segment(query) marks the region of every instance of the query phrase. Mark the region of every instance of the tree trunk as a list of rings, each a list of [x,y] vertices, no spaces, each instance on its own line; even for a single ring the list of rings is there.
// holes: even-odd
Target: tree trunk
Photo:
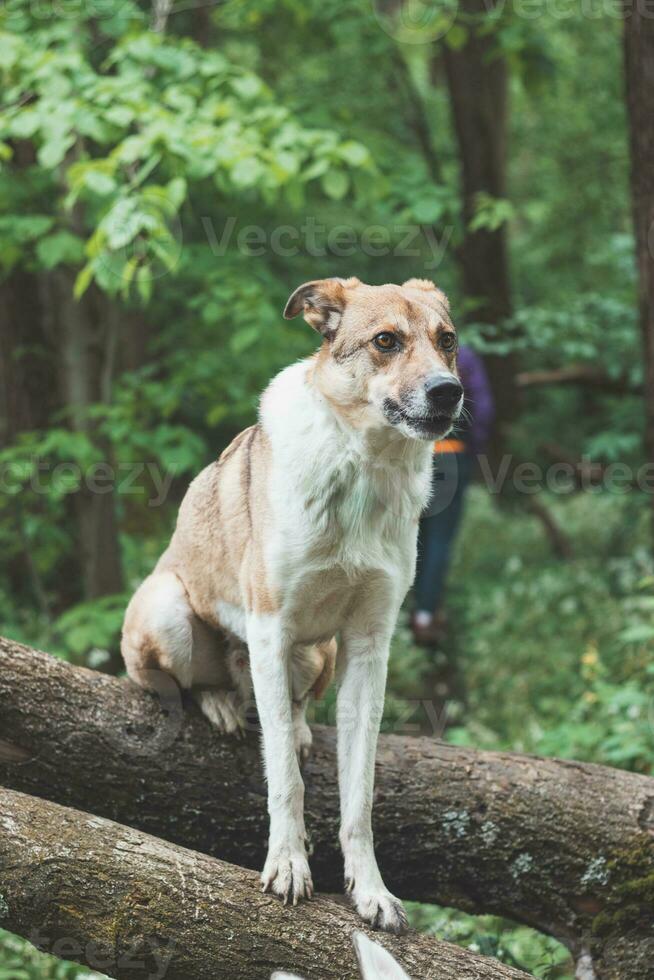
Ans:
[[[378,858],[388,886],[403,898],[458,907],[470,912],[500,914],[550,933],[569,946],[577,960],[590,955],[597,978],[608,980],[643,980],[654,977],[652,906],[654,899],[654,779],[599,766],[503,753],[479,752],[423,738],[383,736],[379,743],[374,814]],[[193,710],[184,710],[172,679],[162,674],[159,700],[119,679],[78,668],[6,640],[0,642],[0,783],[90,811],[253,869],[262,867],[267,836],[265,792],[256,733],[241,742],[220,736]],[[314,844],[312,864],[317,887],[326,892],[342,890],[342,863],[338,847],[338,805],[334,729],[315,728],[315,750],[305,769],[307,826]]]
[[[48,428],[55,412],[63,412],[62,424],[69,424],[72,429],[92,436],[110,461],[110,449],[94,436],[94,427],[85,412],[95,402],[110,400],[118,328],[117,309],[99,295],[86,297],[79,303],[73,299],[73,274],[62,269],[36,276],[16,268],[0,287],[0,445],[12,443],[21,432]],[[80,599],[70,588],[81,577],[83,597],[91,599],[122,592],[124,587],[117,522],[115,494],[109,486],[106,493],[92,492],[87,481],[83,481],[82,488],[70,498],[70,515],[76,527],[75,574],[62,565],[58,572],[62,586],[52,604],[55,610]],[[25,562],[20,562],[15,573],[9,568],[16,595],[20,595]],[[117,670],[120,663],[116,649],[112,667]],[[23,517],[16,514],[20,528]]]
[[[58,269],[47,278],[46,293],[53,308],[59,347],[59,363],[60,383],[69,423],[74,430],[91,436],[103,452],[106,462],[111,466],[109,447],[95,435],[95,425],[86,412],[93,403],[110,401],[119,326],[116,309],[100,294],[91,290],[78,302],[73,297],[74,275]],[[102,492],[92,491],[86,480],[74,498],[78,529],[79,554],[85,598],[92,599],[122,592],[124,588],[114,489],[109,484]]]
[[[42,313],[38,299],[35,276],[22,270],[14,270],[10,276],[0,283],[0,413],[0,445],[12,443],[20,432],[45,428],[58,401],[58,392],[53,381],[54,353],[41,328]]]
[[[648,461],[654,463],[654,113],[652,103],[654,88],[654,14],[646,3],[625,3],[624,37],[625,51],[626,93],[629,123],[631,162],[631,181],[638,275],[640,322],[643,348],[645,383],[645,445]],[[652,516],[652,531],[654,535],[654,510]]]
[[[52,412],[58,407],[59,395],[53,369],[55,357],[51,342],[44,332],[35,275],[15,268],[0,284],[0,448],[11,445],[22,432],[45,429],[50,421]],[[21,553],[11,557],[3,555],[11,595],[18,601],[34,602],[43,616],[49,618],[49,604],[34,560],[25,522],[23,500],[19,497],[13,500],[12,515],[21,545]],[[5,496],[5,506],[10,506],[10,496]]]
[[[468,40],[458,51],[444,43],[442,47],[454,128],[459,150],[464,238],[458,253],[465,299],[475,304],[469,316],[470,320],[501,327],[512,311],[506,224],[494,230],[470,231],[469,224],[475,213],[478,194],[484,193],[498,199],[506,196],[507,98],[508,71],[505,59],[497,54],[494,34],[482,34],[480,28],[485,26],[485,16],[492,11],[494,0],[461,0],[459,11],[462,16],[461,25],[468,30]],[[516,404],[513,357],[488,356],[487,365],[496,403],[497,421],[492,455],[496,458],[502,450],[504,428],[513,420]]]
[[[276,968],[296,970],[308,980],[338,980],[358,976],[350,935],[363,926],[356,913],[325,896],[293,908],[260,891],[258,875],[97,817],[0,788],[0,924],[63,958],[76,960],[121,980],[245,980],[267,980]],[[416,980],[526,980],[526,974],[447,943],[417,934],[393,937],[374,937],[390,950]]]

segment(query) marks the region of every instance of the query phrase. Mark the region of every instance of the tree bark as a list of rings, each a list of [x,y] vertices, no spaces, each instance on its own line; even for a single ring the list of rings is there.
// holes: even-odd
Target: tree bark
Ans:
[[[590,955],[596,977],[605,980],[643,980],[654,977],[652,906],[654,899],[654,779],[605,767],[505,753],[480,752],[427,739],[387,735],[379,743],[374,814],[378,858],[388,886],[402,898],[453,906],[472,912],[501,914],[549,933],[568,945],[576,959]],[[172,681],[163,675],[159,699],[123,681],[73,666],[6,640],[0,642],[0,783],[92,812],[256,870],[262,866],[267,838],[265,795],[256,733],[241,742],[220,736],[192,709],[184,710]],[[342,889],[342,863],[338,847],[338,804],[334,729],[315,727],[315,751],[305,769],[307,826],[315,848],[311,861],[317,888],[330,892]]]
[[[20,432],[47,427],[52,411],[57,407],[59,393],[53,381],[54,352],[42,329],[42,312],[39,304],[34,274],[18,269],[0,283],[0,321],[2,325],[0,332],[0,446],[12,443]]]
[[[9,790],[0,789],[0,895],[0,923],[48,950],[123,978],[154,976],[173,978],[268,978],[273,969],[283,966],[329,980],[357,974],[349,936],[362,925],[354,913],[334,901],[324,897],[292,910],[260,892],[256,874],[170,844],[117,824]],[[469,978],[473,980],[516,980],[527,975],[437,940],[415,934],[401,938],[377,937],[416,977]]]
[[[87,415],[88,408],[97,402],[110,402],[119,326],[117,309],[97,291],[91,289],[78,302],[73,297],[74,277],[71,271],[55,270],[46,279],[45,292],[55,313],[59,352],[60,385],[67,410],[71,428],[94,439],[110,464],[110,451],[105,441],[97,437],[95,424]],[[104,492],[93,492],[84,482],[74,499],[78,531],[79,555],[85,598],[92,599],[123,592],[124,584],[116,508],[116,493],[110,485]],[[112,667],[119,667],[118,651]]]
[[[508,73],[505,58],[497,53],[494,33],[482,33],[486,18],[495,5],[495,0],[460,0],[461,25],[468,31],[467,42],[458,50],[445,43],[442,48],[455,134],[459,148],[464,239],[458,252],[464,296],[475,304],[469,319],[501,328],[512,312],[507,233],[505,224],[494,230],[470,230],[469,225],[475,213],[477,195],[483,192],[497,199],[506,197],[506,154],[508,126]],[[507,356],[488,356],[486,361],[496,403],[497,421],[492,454],[497,458],[503,450],[503,430],[514,419],[516,404],[513,357]]]
[[[350,935],[363,926],[354,911],[325,896],[292,909],[261,891],[257,874],[90,815],[0,787],[0,924],[61,958],[73,959],[122,980],[234,980],[268,980],[274,968],[295,969],[306,979],[335,980],[358,976]],[[373,935],[402,962],[415,980],[520,980],[528,975],[448,943],[415,933],[399,937]]]
[[[654,18],[651,8],[647,3],[638,2],[628,3],[624,0],[624,35],[626,94],[629,124],[631,163],[631,182],[639,292],[639,308],[645,379],[645,448],[649,462],[654,461],[654,113],[652,109],[652,93],[654,89]],[[652,531],[654,536],[654,509],[652,515]]]

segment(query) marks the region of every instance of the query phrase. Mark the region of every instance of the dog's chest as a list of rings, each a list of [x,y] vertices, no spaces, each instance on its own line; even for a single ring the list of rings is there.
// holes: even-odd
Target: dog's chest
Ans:
[[[396,597],[403,596],[413,576],[417,522],[413,514],[407,517],[405,509],[394,509],[397,499],[385,473],[378,482],[368,474],[353,467],[331,474],[331,479],[315,483],[308,491],[297,483],[287,489],[285,506],[279,510],[279,525],[269,551],[269,559],[286,618],[306,641],[330,636],[339,630],[355,606],[373,594],[388,596],[390,606]]]

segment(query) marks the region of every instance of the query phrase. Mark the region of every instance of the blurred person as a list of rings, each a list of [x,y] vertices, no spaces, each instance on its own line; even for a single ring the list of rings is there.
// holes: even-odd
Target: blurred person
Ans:
[[[494,402],[487,374],[481,357],[467,346],[461,346],[458,355],[458,368],[465,395],[464,408],[456,427],[448,437],[434,442],[432,497],[420,521],[418,544],[418,561],[414,587],[414,611],[411,618],[411,627],[416,644],[432,646],[442,641],[446,624],[443,600],[453,548],[461,520],[466,492],[474,472],[475,461],[486,449],[494,417]]]

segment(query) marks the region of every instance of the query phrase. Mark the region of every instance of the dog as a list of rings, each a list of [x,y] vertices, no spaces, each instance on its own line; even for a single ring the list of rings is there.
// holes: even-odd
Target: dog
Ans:
[[[410,980],[409,976],[388,951],[360,932],[355,932],[352,937],[363,980]],[[279,971],[275,971],[271,976],[271,980],[303,980],[299,976]]]
[[[305,282],[291,294],[283,314],[288,320],[301,313],[323,339],[317,353],[277,374],[262,396],[258,422],[237,436],[219,458],[196,477],[182,502],[171,544],[128,604],[121,647],[129,676],[147,688],[157,671],[166,671],[194,695],[205,716],[221,731],[235,734],[244,726],[244,709],[253,691],[261,726],[268,791],[269,844],[262,876],[263,888],[294,904],[314,893],[306,849],[301,763],[312,745],[305,714],[308,697],[320,697],[337,669],[338,776],[341,801],[340,835],[347,889],[361,917],[376,928],[399,933],[407,926],[403,905],[386,889],[375,859],[371,822],[376,744],[383,709],[388,652],[399,610],[414,577],[418,520],[430,494],[432,441],[448,434],[461,411],[464,393],[456,369],[457,340],[445,295],[430,281],[412,278],[401,285],[369,286],[354,278]]]

